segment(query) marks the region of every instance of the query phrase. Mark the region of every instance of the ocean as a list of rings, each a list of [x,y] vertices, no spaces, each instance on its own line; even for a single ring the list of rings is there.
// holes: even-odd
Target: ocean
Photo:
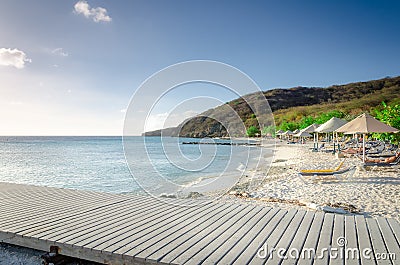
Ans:
[[[0,182],[7,182],[29,184],[43,186],[118,193],[146,194],[176,193],[183,187],[189,187],[197,184],[207,179],[229,176],[241,176],[245,167],[254,169],[259,159],[260,147],[204,144],[183,144],[183,142],[196,142],[200,139],[163,137],[131,137],[123,139],[121,137],[17,137],[1,136],[0,141]],[[208,139],[220,143],[228,143],[231,141],[218,139],[214,140]],[[124,154],[124,141],[127,155]]]

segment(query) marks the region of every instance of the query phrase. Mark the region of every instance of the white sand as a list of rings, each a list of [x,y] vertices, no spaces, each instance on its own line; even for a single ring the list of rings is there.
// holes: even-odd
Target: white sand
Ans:
[[[252,181],[259,185],[252,185],[244,191],[251,196],[245,201],[265,204],[285,208],[309,208],[302,206],[298,206],[298,202],[306,204],[312,202],[322,205],[340,203],[346,205],[352,205],[366,216],[382,216],[400,220],[400,166],[371,169],[365,170],[361,165],[361,161],[357,158],[346,158],[342,168],[356,166],[355,170],[342,175],[319,177],[302,177],[297,173],[302,169],[328,169],[335,168],[343,159],[338,159],[332,153],[311,152],[312,144],[304,145],[290,145],[282,143],[278,145],[274,161],[271,165],[270,171],[254,172]],[[223,200],[233,199],[233,195],[226,195]],[[267,202],[266,201],[284,201],[287,203]]]
[[[319,178],[309,177],[303,178],[298,175],[299,170],[303,169],[326,168],[333,168],[341,162],[334,155],[326,153],[314,153],[310,151],[311,145],[287,145],[279,142],[271,168],[261,167],[259,171],[249,173],[237,187],[248,194],[250,198],[242,198],[231,195],[226,195],[217,200],[224,201],[231,201],[262,204],[287,209],[293,208],[310,209],[304,206],[299,206],[299,203],[305,203],[314,202],[321,205],[332,203],[340,203],[355,206],[362,214],[373,217],[380,216],[394,218],[400,221],[400,166],[384,169],[382,168],[366,171],[361,168],[361,161],[356,158],[346,158],[343,168],[355,165],[357,169],[341,176]],[[4,245],[0,245],[0,265],[11,265],[16,264],[33,265],[40,264],[40,256],[42,252]]]

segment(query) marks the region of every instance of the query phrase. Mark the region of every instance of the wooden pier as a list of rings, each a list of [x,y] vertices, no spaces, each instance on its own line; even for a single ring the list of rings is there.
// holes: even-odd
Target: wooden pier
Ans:
[[[376,218],[366,218],[360,215],[341,215],[308,211],[286,210],[246,204],[235,204],[216,202],[209,202],[198,205],[199,201],[193,200],[166,199],[162,201],[151,197],[122,195],[4,183],[0,183],[0,241],[48,252],[51,246],[58,247],[60,254],[107,264],[143,264],[147,263],[176,264],[299,264],[362,264],[400,264],[400,224],[394,219]],[[310,258],[302,251],[314,249],[317,256]],[[345,255],[348,249],[359,250],[359,255]],[[298,250],[302,255],[295,255]]]

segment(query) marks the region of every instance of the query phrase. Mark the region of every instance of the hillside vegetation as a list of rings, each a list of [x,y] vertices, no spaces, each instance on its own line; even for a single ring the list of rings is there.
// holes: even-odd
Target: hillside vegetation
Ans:
[[[279,126],[284,122],[298,122],[306,116],[312,116],[316,117],[322,114],[335,110],[344,114],[346,119],[350,120],[361,113],[366,112],[373,114],[375,110],[379,110],[382,106],[382,101],[391,104],[400,103],[400,77],[395,77],[365,82],[361,82],[338,86],[331,86],[321,90],[326,90],[330,96],[324,99],[318,104],[305,105],[300,103],[296,106],[292,106],[288,108],[281,108],[279,107],[274,110],[274,116],[277,126]]]
[[[304,126],[319,117],[338,116],[349,120],[363,112],[369,112],[374,115],[375,111],[383,109],[382,101],[390,105],[400,103],[400,77],[388,78],[364,82],[359,82],[342,85],[334,85],[326,88],[314,87],[296,87],[288,89],[275,89],[262,92],[267,99],[274,116],[275,123],[277,128],[290,129]],[[243,122],[245,126],[244,130],[236,131],[234,136],[244,136],[248,128],[254,126],[261,130],[254,113],[250,107],[249,104],[255,108],[260,108],[260,95],[254,94],[245,96],[247,103],[242,97],[215,108],[207,111],[197,116],[187,120],[182,124],[177,127],[180,128],[179,136],[188,137],[219,137],[228,136],[226,128],[217,121],[222,117],[226,120],[231,121],[234,123]],[[232,108],[240,118],[232,116],[230,109]],[[179,130],[172,130],[171,136],[176,136]],[[331,115],[324,115],[329,112]],[[230,115],[231,117],[225,118]]]

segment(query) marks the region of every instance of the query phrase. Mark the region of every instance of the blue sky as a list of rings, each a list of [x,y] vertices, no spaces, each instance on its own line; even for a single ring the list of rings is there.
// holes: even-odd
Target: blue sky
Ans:
[[[146,78],[169,65],[189,60],[214,60],[229,64],[245,72],[264,90],[278,87],[309,86],[327,86],[399,75],[400,52],[398,48],[400,41],[399,1],[182,1],[149,1],[95,0],[81,1],[78,10],[75,6],[79,1],[27,0],[3,0],[0,4],[0,135],[119,135],[122,131],[124,112],[134,91]],[[232,94],[210,89],[223,101],[234,99]],[[197,113],[211,106],[194,106],[186,110],[187,114]],[[153,116],[165,117],[165,108]],[[199,86],[194,87],[189,94],[195,96]],[[175,95],[174,100],[184,100]]]

